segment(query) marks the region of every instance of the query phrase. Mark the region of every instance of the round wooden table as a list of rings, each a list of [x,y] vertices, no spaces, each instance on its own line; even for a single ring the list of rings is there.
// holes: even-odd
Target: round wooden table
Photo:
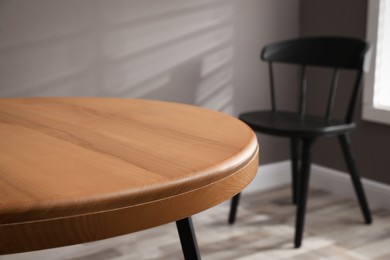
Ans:
[[[236,119],[222,113],[187,105],[156,101],[108,98],[33,98],[13,99],[0,99],[0,254],[5,254],[37,250],[76,244],[122,235],[176,221],[181,239],[192,229],[189,216],[214,206],[240,192],[256,175],[258,164],[258,147],[255,135],[248,126]]]

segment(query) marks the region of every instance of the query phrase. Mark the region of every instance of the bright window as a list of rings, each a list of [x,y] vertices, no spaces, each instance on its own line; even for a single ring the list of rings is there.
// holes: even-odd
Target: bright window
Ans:
[[[386,0],[369,0],[367,32],[367,39],[371,45],[371,54],[372,54],[369,71],[366,77],[365,86],[363,110],[363,118],[367,120],[390,124],[390,1]]]

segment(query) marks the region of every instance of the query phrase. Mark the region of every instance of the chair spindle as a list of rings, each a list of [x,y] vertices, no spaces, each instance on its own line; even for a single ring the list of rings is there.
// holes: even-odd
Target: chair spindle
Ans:
[[[330,92],[327,107],[326,114],[325,116],[327,121],[331,120],[330,119],[333,108],[335,97],[335,95],[337,91],[337,85],[339,74],[339,69],[336,67],[335,67],[333,72],[332,83]]]
[[[346,122],[349,123],[353,122],[354,109],[356,105],[358,95],[360,90],[359,86],[361,82],[362,74],[363,76],[363,71],[361,70],[359,70],[354,84],[353,91],[350,101],[346,118]]]
[[[272,112],[276,112],[276,108],[275,93],[274,80],[274,76],[272,62],[269,62],[269,71],[270,85],[271,103],[272,108]]]
[[[300,108],[299,113],[301,118],[303,118],[305,116],[306,102],[306,65],[303,65],[302,68],[301,77],[301,81],[300,98]]]

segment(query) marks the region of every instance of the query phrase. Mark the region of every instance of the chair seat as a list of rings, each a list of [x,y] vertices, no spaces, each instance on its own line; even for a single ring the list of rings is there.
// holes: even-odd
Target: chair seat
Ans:
[[[345,121],[339,120],[325,120],[323,117],[309,116],[308,115],[301,119],[297,113],[280,111],[276,112],[268,111],[253,111],[244,113],[239,116],[240,119],[247,124],[254,130],[263,133],[274,135],[292,137],[312,137],[330,135],[336,135],[348,132],[355,128],[355,123],[345,123]]]

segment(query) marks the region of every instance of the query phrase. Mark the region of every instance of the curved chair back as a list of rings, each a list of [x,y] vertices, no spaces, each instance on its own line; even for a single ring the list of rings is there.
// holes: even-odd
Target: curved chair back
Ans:
[[[328,121],[331,115],[337,90],[339,73],[340,69],[352,69],[357,71],[355,82],[349,102],[347,113],[345,119],[346,123],[351,123],[353,119],[353,114],[359,92],[361,80],[363,72],[363,66],[366,53],[368,49],[368,44],[360,39],[341,37],[315,37],[311,38],[305,38],[289,40],[268,45],[264,47],[261,53],[261,59],[269,64],[270,81],[272,110],[276,112],[276,106],[274,84],[273,62],[296,64],[301,65],[300,103],[299,114],[303,117],[305,116],[306,100],[306,70],[307,66],[312,66],[329,67],[333,68],[333,72],[332,81],[326,111],[325,117]]]

